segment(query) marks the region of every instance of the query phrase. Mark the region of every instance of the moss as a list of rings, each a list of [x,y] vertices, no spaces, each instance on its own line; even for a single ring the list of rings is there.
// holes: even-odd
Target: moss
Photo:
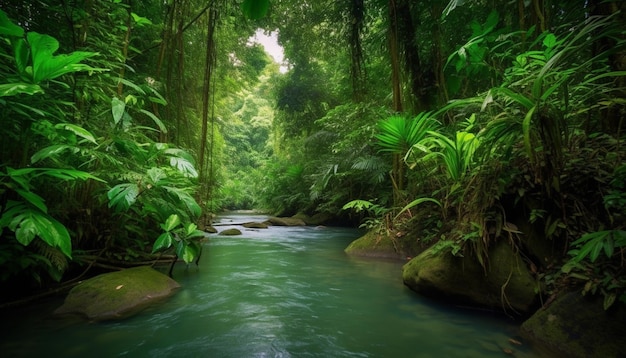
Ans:
[[[602,297],[584,297],[580,292],[569,292],[562,295],[545,309],[539,310],[521,326],[522,335],[536,346],[557,356],[580,357],[623,357],[626,346],[623,335],[626,324],[626,306],[617,302],[608,312],[603,309]]]
[[[239,229],[233,228],[229,228],[231,229],[226,229],[218,233],[220,234],[218,235],[231,236],[241,235],[242,233]]]
[[[352,242],[345,250],[346,253],[353,256],[366,257],[388,258],[397,259],[403,259],[407,256],[400,250],[398,250],[397,243],[392,237],[380,234],[375,231],[370,231],[363,236]]]
[[[535,288],[536,284],[532,276],[517,254],[506,243],[502,242],[489,251],[490,262],[487,271],[472,257],[456,257],[448,252],[437,252],[431,248],[425,251],[403,266],[403,280],[406,285],[415,291],[428,296],[443,298],[456,303],[469,304],[515,312],[522,314],[530,312],[534,305],[536,298]]]
[[[144,266],[103,274],[84,281],[72,289],[66,298],[64,304],[55,311],[56,314],[67,314],[72,313],[82,315],[91,320],[96,321],[125,318],[138,312],[157,301],[170,296],[180,285],[169,277],[147,266]]]

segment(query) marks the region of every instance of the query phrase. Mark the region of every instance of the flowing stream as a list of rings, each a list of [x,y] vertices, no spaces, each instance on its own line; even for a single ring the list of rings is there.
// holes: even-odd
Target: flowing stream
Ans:
[[[538,357],[529,347],[511,343],[510,339],[518,340],[518,325],[507,318],[492,313],[446,306],[419,296],[405,287],[401,279],[402,263],[349,257],[342,250],[364,232],[347,228],[273,227],[266,229],[245,229],[229,224],[266,220],[263,216],[237,214],[222,216],[220,230],[235,226],[244,232],[241,236],[209,236],[199,266],[179,264],[172,275],[183,287],[167,301],[124,321],[92,323],[63,320],[50,315],[50,311],[59,306],[61,301],[46,302],[10,317],[4,317],[0,326],[0,352],[7,357],[234,357],[507,357],[509,348],[515,357]]]

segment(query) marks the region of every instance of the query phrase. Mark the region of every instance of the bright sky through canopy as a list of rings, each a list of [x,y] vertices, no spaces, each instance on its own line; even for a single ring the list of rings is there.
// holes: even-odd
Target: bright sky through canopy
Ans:
[[[262,29],[257,29],[256,34],[249,40],[260,44],[264,47],[266,52],[280,65],[280,72],[284,74],[287,70],[287,67],[285,63],[283,63],[284,59],[284,55],[283,48],[278,44],[277,39],[277,33],[273,31],[266,35]]]

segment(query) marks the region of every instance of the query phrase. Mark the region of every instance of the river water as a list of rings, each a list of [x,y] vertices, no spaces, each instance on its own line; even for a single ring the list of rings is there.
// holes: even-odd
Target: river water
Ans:
[[[348,244],[364,233],[354,229],[301,227],[271,227],[267,229],[244,229],[233,224],[251,221],[263,221],[266,217],[236,215],[221,216],[219,230],[237,226],[244,235],[231,237],[211,235],[205,246],[199,266],[177,265],[173,276],[183,287],[166,302],[121,322],[88,323],[64,320],[51,316],[49,312],[60,305],[60,301],[45,302],[23,314],[1,322],[0,352],[7,357],[359,357],[507,357],[505,351],[512,350],[515,357],[536,357],[529,347],[511,343],[510,339],[518,340],[518,325],[507,318],[492,313],[445,306],[416,294],[405,287],[401,279],[402,263],[349,257],[342,251]]]

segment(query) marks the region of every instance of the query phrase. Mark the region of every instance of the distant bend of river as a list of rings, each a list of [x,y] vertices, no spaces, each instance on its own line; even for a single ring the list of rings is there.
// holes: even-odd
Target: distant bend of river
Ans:
[[[169,300],[124,321],[94,323],[69,321],[50,316],[50,312],[62,303],[57,299],[26,310],[19,310],[1,323],[0,350],[5,357],[341,357],[506,357],[505,350],[513,350],[515,357],[538,357],[527,346],[511,344],[510,338],[518,340],[518,324],[498,315],[446,306],[421,297],[404,286],[401,277],[401,262],[354,258],[346,255],[343,250],[353,240],[362,235],[362,231],[347,228],[281,227],[273,226],[267,229],[245,229],[231,224],[263,220],[267,217],[237,214],[221,216],[219,230],[235,226],[244,232],[239,236],[210,235],[198,267],[177,264],[173,276],[183,287]]]

